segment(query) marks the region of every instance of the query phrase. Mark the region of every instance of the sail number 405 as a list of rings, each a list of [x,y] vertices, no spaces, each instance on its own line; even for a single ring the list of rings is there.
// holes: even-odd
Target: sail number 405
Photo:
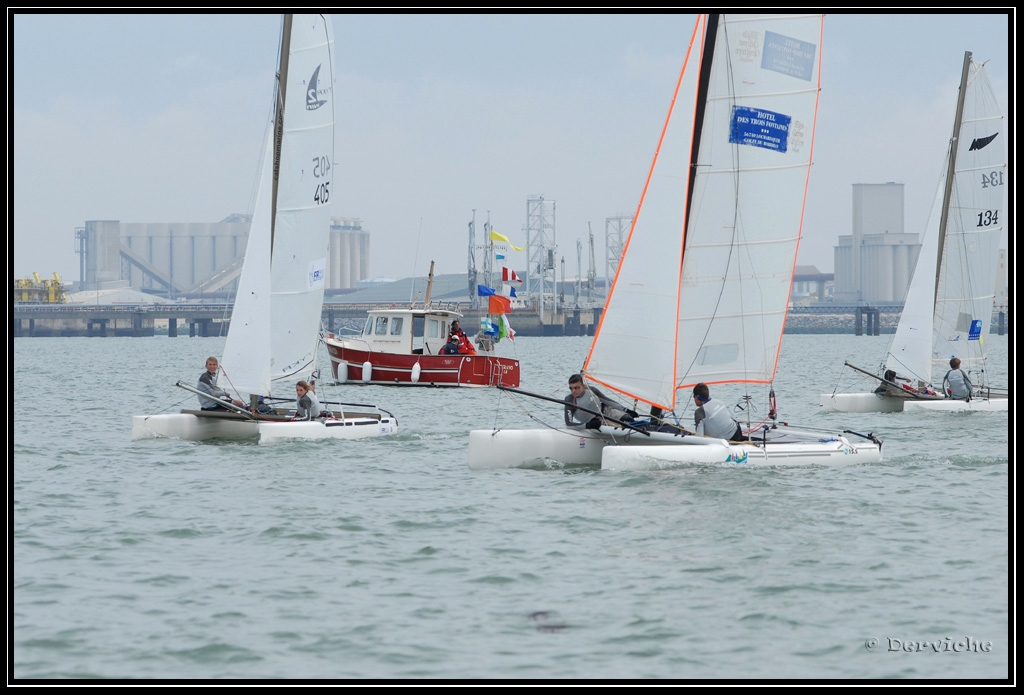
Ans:
[[[315,179],[328,178],[331,167],[331,162],[329,156],[321,156],[313,158],[313,172]],[[329,200],[329,189],[330,181],[327,180],[317,185],[313,198],[317,204],[326,204]]]

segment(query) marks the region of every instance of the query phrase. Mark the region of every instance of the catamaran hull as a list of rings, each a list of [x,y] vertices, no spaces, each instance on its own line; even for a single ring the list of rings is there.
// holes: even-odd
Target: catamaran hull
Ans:
[[[682,436],[666,433],[655,432],[648,436],[623,429],[606,427],[599,430],[475,430],[470,432],[469,467],[473,469],[526,468],[556,464],[566,466],[599,466],[602,462],[602,453],[607,447],[622,444],[630,444],[640,447],[675,444],[704,444],[713,440],[704,437]]]
[[[865,392],[861,393],[824,394],[820,395],[820,405],[822,409],[829,411],[852,413],[887,412],[900,412],[904,410],[905,399]]]
[[[137,441],[156,438],[169,438],[189,441],[220,440],[246,440],[259,441],[259,427],[258,422],[226,419],[200,417],[189,414],[160,414],[158,415],[138,415],[132,417],[132,440]]]
[[[604,447],[615,441],[633,441],[644,436],[630,434],[620,430],[614,430],[617,434],[604,434],[595,430],[568,431],[551,429],[545,430],[511,430],[475,430],[470,432],[469,451],[469,468],[474,469],[493,469],[542,467],[554,464],[566,466],[600,466]]]
[[[598,466],[607,470],[657,470],[699,465],[747,466],[848,465],[881,462],[881,446],[872,442],[854,444],[844,437],[830,436],[812,440],[742,444],[705,437],[652,433],[650,437],[621,430],[588,430],[573,432],[553,430],[476,430],[470,432],[469,467],[475,469],[523,468],[562,466]]]
[[[383,385],[426,386],[491,386],[498,385],[518,387],[520,383],[520,365],[517,359],[487,355],[414,355],[372,352],[345,347],[336,341],[326,340],[331,362],[334,379],[348,383],[363,383]],[[368,375],[364,367],[368,361],[371,366]]]
[[[767,466],[772,467],[805,466],[833,466],[878,463],[882,460],[880,446],[873,443],[854,445],[843,437],[833,441],[797,443],[770,443],[766,446],[754,444],[736,444],[722,441],[706,446],[673,445],[656,447],[617,446],[605,448],[601,465],[602,469],[620,471],[673,469],[697,465],[736,467]]]
[[[822,394],[820,400],[821,408],[828,411],[855,413],[884,412],[991,412],[1008,410],[1009,398],[975,398],[969,401],[940,398],[932,399],[903,399],[869,393],[853,393],[849,394]]]
[[[985,412],[1008,411],[1009,398],[993,398],[991,399],[974,399],[967,401],[948,399],[932,401],[908,401],[904,409],[909,412]]]
[[[347,417],[335,420],[313,421],[258,422],[240,419],[204,417],[186,413],[143,416],[133,416],[132,429],[132,441],[159,438],[170,438],[191,441],[224,440],[251,441],[263,444],[282,440],[305,439],[358,439],[381,436],[396,433],[398,429],[397,420],[391,417]]]

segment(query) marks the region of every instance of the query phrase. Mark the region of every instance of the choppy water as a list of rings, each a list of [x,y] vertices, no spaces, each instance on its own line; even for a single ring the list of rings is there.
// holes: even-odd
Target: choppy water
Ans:
[[[219,338],[14,338],[14,451],[9,501],[13,522],[11,679],[342,679],[1009,678],[1009,414],[819,414],[818,395],[835,387],[843,360],[870,366],[879,361],[889,337],[787,336],[776,385],[782,420],[873,432],[885,441],[883,464],[842,468],[736,469],[700,468],[654,473],[548,470],[470,471],[466,462],[470,429],[530,425],[527,414],[493,390],[345,386],[327,394],[332,399],[379,403],[398,416],[402,432],[393,437],[353,442],[303,442],[271,446],[130,440],[130,416],[191,405],[194,397],[172,386],[178,378],[191,383],[224,344]],[[566,376],[581,367],[589,338],[520,338],[514,346],[523,363],[523,388],[561,397]],[[1007,384],[1008,338],[991,336],[992,382]],[[559,408],[539,401],[522,404],[539,416],[560,420]]]

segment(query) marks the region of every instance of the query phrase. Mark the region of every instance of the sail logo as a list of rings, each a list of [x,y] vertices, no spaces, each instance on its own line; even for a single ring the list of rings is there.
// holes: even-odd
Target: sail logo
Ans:
[[[312,290],[325,285],[326,275],[326,258],[310,261],[307,277],[307,290]]]
[[[321,66],[319,64],[313,72],[308,84],[306,91],[306,110],[316,110],[326,103],[326,99],[320,99],[321,96],[326,96],[327,90],[320,90],[318,87],[318,79]]]
[[[992,142],[998,135],[998,133],[986,137],[976,138],[972,141],[968,151],[974,151],[982,149]]]
[[[764,40],[761,68],[807,81],[811,80],[814,73],[816,49],[816,44],[766,30]]]
[[[729,139],[730,143],[754,146],[783,153],[788,151],[791,119],[788,115],[763,109],[734,105],[731,113]]]
[[[734,449],[727,457],[726,462],[741,464],[747,463],[748,459],[748,455],[747,451],[741,449],[739,450]]]

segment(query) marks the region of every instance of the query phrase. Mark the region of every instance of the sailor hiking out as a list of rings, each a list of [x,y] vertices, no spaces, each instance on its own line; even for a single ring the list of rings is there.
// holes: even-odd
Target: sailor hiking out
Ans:
[[[564,399],[567,405],[564,410],[565,424],[569,427],[578,428],[597,429],[604,423],[605,419],[620,422],[627,421],[639,417],[636,412],[623,406],[594,387],[586,384],[580,374],[573,374],[568,381],[570,392]],[[593,414],[602,413],[603,418]]]

